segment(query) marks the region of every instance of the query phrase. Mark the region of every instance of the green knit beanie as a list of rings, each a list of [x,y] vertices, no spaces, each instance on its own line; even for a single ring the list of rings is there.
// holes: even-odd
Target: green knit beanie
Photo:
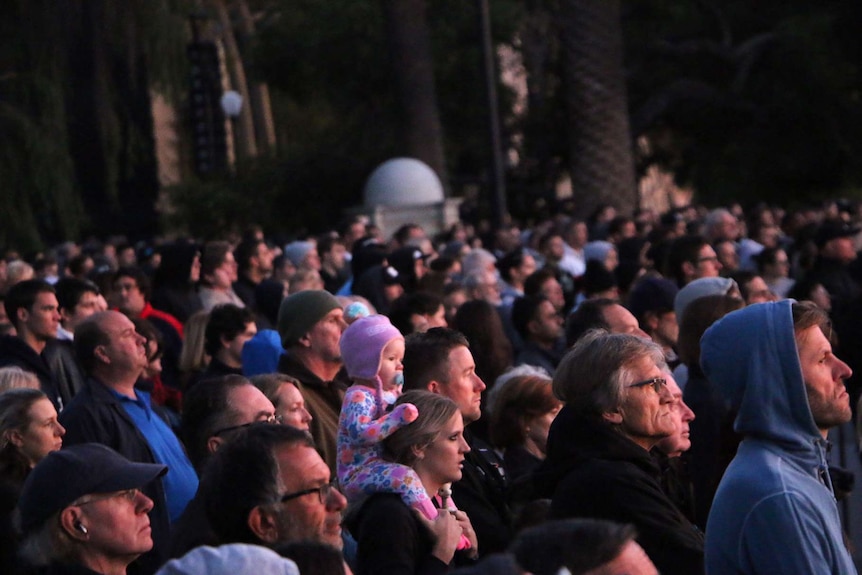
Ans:
[[[282,301],[279,309],[277,321],[277,330],[281,338],[282,346],[287,349],[308,333],[311,329],[333,309],[339,309],[341,306],[336,298],[328,292],[323,290],[304,290],[289,296]]]

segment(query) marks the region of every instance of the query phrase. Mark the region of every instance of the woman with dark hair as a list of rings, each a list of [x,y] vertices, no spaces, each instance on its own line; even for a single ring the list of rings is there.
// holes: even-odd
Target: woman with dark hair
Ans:
[[[470,300],[461,305],[455,315],[451,327],[465,335],[470,344],[470,349],[476,363],[476,373],[488,386],[488,391],[493,387],[492,383],[513,364],[513,354],[512,345],[505,333],[500,315],[494,306],[483,300]]]
[[[17,388],[0,393],[0,572],[11,575],[18,572],[19,565],[15,556],[18,548],[18,539],[12,523],[12,517],[23,483],[33,467],[49,453],[60,449],[65,430],[58,421],[54,405],[41,390],[28,388]]]
[[[384,573],[392,575],[446,573],[456,556],[456,549],[462,535],[470,540],[471,547],[458,553],[475,559],[478,552],[478,543],[471,523],[463,511],[448,508],[449,484],[461,479],[464,456],[470,449],[463,437],[463,420],[456,404],[445,396],[416,390],[402,394],[395,404],[408,403],[415,405],[419,413],[416,420],[392,433],[382,442],[383,456],[392,461],[411,467],[419,477],[429,496],[434,499],[439,496],[441,509],[449,509],[449,513],[439,513],[433,522],[422,517],[406,504],[397,493],[378,493],[370,496],[349,512],[346,522],[358,545],[356,575]]]
[[[551,378],[530,366],[520,366],[508,373],[504,374],[496,384],[490,398],[490,437],[493,445],[504,452],[504,466],[508,480],[514,482],[532,472],[546,457],[547,439],[551,424],[562,406],[562,402],[553,395]]]
[[[161,256],[161,263],[155,271],[153,278],[153,292],[151,303],[155,308],[170,314],[177,318],[180,322],[185,323],[192,314],[202,309],[202,304],[196,290],[196,285],[200,276],[200,251],[198,247],[191,243],[181,241],[163,246],[159,249]]]
[[[684,390],[683,401],[697,416],[690,424],[691,447],[685,455],[694,492],[696,523],[704,530],[711,504],[723,472],[734,456],[740,439],[733,430],[733,421],[735,417],[724,398],[708,381],[700,366],[700,339],[708,328],[719,319],[731,312],[744,307],[744,302],[736,297],[725,295],[710,295],[693,300],[685,309],[680,326],[678,344],[680,359],[688,368],[688,380]]]

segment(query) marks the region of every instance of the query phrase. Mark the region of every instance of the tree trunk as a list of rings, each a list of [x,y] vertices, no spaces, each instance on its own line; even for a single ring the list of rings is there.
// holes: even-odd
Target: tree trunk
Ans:
[[[619,0],[561,0],[561,10],[565,100],[568,116],[570,166],[574,198],[580,215],[587,216],[600,204],[611,204],[623,213],[630,214],[637,205],[637,198],[624,73]]]
[[[433,168],[448,190],[448,181],[444,153],[442,130],[436,98],[432,53],[426,19],[426,5],[424,0],[383,0],[382,5],[391,66],[395,83],[397,98],[402,112],[401,135],[405,155],[417,158]]]
[[[224,47],[231,87],[242,96],[243,104],[235,125],[237,129],[235,143],[239,158],[251,158],[257,156],[257,149],[253,117],[251,111],[249,90],[243,61],[234,36],[233,26],[225,4],[224,0],[212,0],[212,5],[216,12],[216,18],[222,30],[222,39]]]

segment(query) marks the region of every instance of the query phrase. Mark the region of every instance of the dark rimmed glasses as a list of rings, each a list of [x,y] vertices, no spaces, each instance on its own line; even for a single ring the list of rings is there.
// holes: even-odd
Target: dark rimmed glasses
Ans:
[[[265,419],[261,419],[251,422],[239,425],[231,426],[219,429],[212,434],[217,437],[225,433],[249,427],[258,423],[266,423],[279,425],[283,423],[283,419],[282,416],[273,414],[269,416]]]
[[[296,492],[283,495],[279,497],[279,502],[283,503],[312,493],[317,493],[321,504],[326,504],[327,501],[330,495],[337,486],[333,483],[327,483],[315,488],[311,488]]]
[[[655,377],[650,379],[632,384],[627,386],[629,388],[635,388],[639,387],[652,386],[654,390],[657,394],[660,394],[663,387],[667,385],[667,379],[660,377]]]

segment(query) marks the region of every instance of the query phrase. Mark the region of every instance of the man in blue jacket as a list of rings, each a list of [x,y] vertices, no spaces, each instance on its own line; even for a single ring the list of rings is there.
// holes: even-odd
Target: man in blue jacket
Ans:
[[[833,354],[828,336],[832,333],[826,313],[811,302],[784,301],[753,305],[725,316],[707,331],[701,341],[701,362],[705,375],[724,395],[737,414],[734,429],[745,437],[720,483],[708,519],[706,533],[706,569],[708,574],[826,574],[856,574],[852,558],[843,544],[840,520],[828,471],[828,430],[852,419],[844,380],[852,374],[850,368]]]

